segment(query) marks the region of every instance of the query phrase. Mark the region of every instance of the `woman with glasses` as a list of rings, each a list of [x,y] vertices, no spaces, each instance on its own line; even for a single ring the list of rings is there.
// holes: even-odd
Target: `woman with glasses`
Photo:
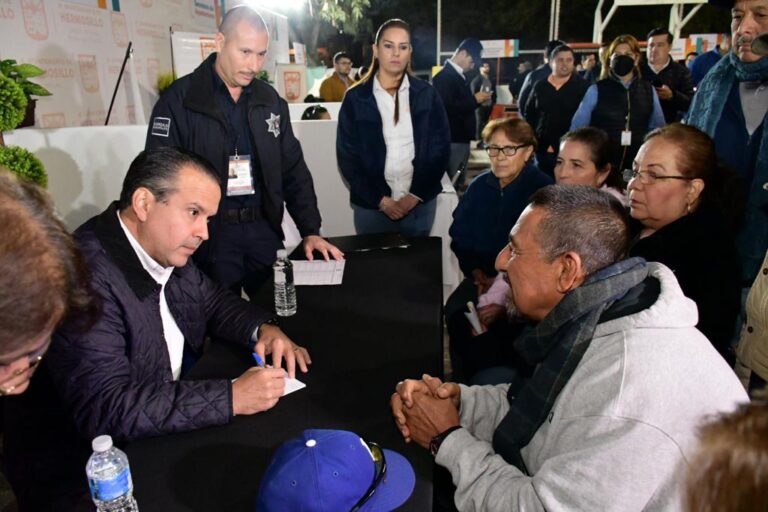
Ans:
[[[600,80],[588,89],[571,122],[570,130],[586,126],[592,126],[606,131],[616,146],[616,151],[612,160],[613,167],[621,173],[626,169],[630,168],[645,135],[654,128],[663,126],[665,122],[657,93],[649,81],[641,80],[639,63],[642,52],[636,39],[630,35],[620,35],[612,41],[604,55]]]
[[[367,74],[346,93],[339,114],[336,146],[338,166],[349,185],[356,233],[398,232],[408,236],[426,236],[430,233],[436,210],[436,197],[442,189],[441,179],[447,167],[450,150],[450,131],[445,110],[439,97],[430,84],[413,76],[409,73],[412,54],[410,26],[402,20],[393,19],[386,22],[378,29],[373,46],[373,61]]]
[[[737,254],[734,235],[743,202],[743,191],[736,174],[719,163],[713,142],[706,134],[691,126],[675,123],[650,132],[638,153],[631,171],[627,172],[630,213],[635,222],[636,234],[629,254],[662,263],[673,270],[684,294],[696,302],[699,313],[698,327],[729,362],[734,363],[730,344],[740,306],[739,260]]]
[[[491,121],[483,130],[483,137],[492,167],[476,177],[465,192],[453,214],[453,222],[449,232],[452,239],[451,247],[457,257],[465,278],[446,303],[446,315],[454,360],[454,369],[460,372],[463,363],[464,379],[469,382],[475,372],[497,360],[494,347],[481,348],[482,341],[473,340],[463,313],[468,301],[476,302],[492,285],[496,274],[494,263],[498,252],[507,244],[510,231],[528,203],[528,199],[536,190],[552,183],[552,179],[538,169],[533,160],[537,144],[533,128],[522,119],[503,119]],[[505,316],[505,307],[495,303],[479,308],[478,313],[482,325],[489,326]]]

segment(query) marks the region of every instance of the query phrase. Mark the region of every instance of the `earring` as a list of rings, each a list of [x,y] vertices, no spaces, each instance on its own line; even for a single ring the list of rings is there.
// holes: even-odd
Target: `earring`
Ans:
[[[690,214],[691,212],[691,204],[689,203],[687,203],[687,214]]]

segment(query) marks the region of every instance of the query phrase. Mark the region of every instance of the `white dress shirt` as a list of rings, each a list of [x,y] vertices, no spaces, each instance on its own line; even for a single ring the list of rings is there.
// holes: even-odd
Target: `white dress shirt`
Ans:
[[[163,267],[147,254],[122,221],[118,212],[118,217],[120,225],[143,267],[157,283],[161,285],[159,305],[164,337],[167,345],[173,379],[178,380],[181,372],[184,343],[184,337],[170,311],[167,302],[165,294],[165,286],[175,267]]]
[[[398,92],[399,98],[399,122],[394,124],[395,98],[381,86],[377,74],[374,79],[373,88],[374,97],[382,119],[383,132],[386,148],[386,155],[384,173],[385,179],[391,190],[393,199],[398,200],[409,193],[414,171],[413,162],[415,155],[415,148],[409,100],[409,81],[406,73]]]

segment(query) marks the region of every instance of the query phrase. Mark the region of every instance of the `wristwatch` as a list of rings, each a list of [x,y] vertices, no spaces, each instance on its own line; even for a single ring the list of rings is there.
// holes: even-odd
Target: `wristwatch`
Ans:
[[[432,456],[436,456],[442,443],[450,434],[456,430],[461,428],[460,424],[449,428],[443,432],[435,436],[430,440],[429,447],[430,452]]]

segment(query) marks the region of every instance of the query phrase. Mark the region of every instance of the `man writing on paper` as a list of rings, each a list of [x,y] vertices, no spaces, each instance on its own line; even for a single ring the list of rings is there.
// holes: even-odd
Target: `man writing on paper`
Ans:
[[[343,253],[319,236],[321,221],[311,175],[304,160],[301,147],[292,130],[287,104],[270,85],[254,77],[264,65],[269,44],[269,33],[262,17],[249,6],[239,5],[226,12],[215,38],[217,49],[194,72],[175,81],[161,96],[153,110],[146,141],[146,149],[164,146],[179,146],[201,155],[213,164],[218,173],[222,195],[220,211],[210,226],[210,238],[194,256],[195,263],[212,279],[237,293],[243,288],[250,298],[271,276],[277,250],[283,248],[282,222],[285,204],[302,237],[307,259],[313,260],[313,250],[326,258],[342,259]]]
[[[622,205],[609,194],[590,187],[554,185],[538,190],[510,233],[510,243],[498,254],[496,269],[506,273],[510,286],[509,300],[519,314],[533,322],[532,328],[513,342],[518,353],[537,369],[531,377],[517,386],[463,386],[430,378],[401,382],[392,398],[393,413],[404,437],[430,449],[438,464],[450,470],[455,488],[454,502],[460,511],[563,510],[680,510],[680,472],[696,449],[698,424],[708,415],[731,410],[748,396],[730,367],[696,328],[697,310],[695,303],[684,296],[672,272],[665,266],[638,258],[624,259],[628,244],[628,225]]]
[[[249,415],[273,408],[285,389],[283,359],[292,378],[297,364],[304,373],[311,361],[307,350],[296,345],[276,326],[270,324],[272,315],[211,281],[188,259],[208,236],[208,221],[217,211],[221,194],[217,174],[207,161],[188,151],[173,147],[142,152],[130,165],[119,200],[76,230],[75,237],[91,274],[92,286],[101,302],[102,316],[87,333],[74,332],[65,326],[55,333],[43,370],[51,375],[40,382],[52,382],[44,393],[35,393],[33,381],[30,396],[44,400],[37,409],[45,420],[18,422],[6,440],[29,469],[26,485],[37,486],[42,500],[52,502],[58,476],[34,472],[38,458],[49,461],[39,466],[48,472],[82,471],[89,451],[79,450],[81,443],[106,432],[118,442],[223,424],[236,415]],[[274,368],[253,368],[235,380],[179,380],[202,354],[205,336],[235,343],[264,357],[271,354]],[[24,430],[30,425],[41,425],[57,434],[45,443],[33,430]],[[60,408],[65,413],[59,418],[45,418]],[[67,510],[63,503],[54,510]]]

